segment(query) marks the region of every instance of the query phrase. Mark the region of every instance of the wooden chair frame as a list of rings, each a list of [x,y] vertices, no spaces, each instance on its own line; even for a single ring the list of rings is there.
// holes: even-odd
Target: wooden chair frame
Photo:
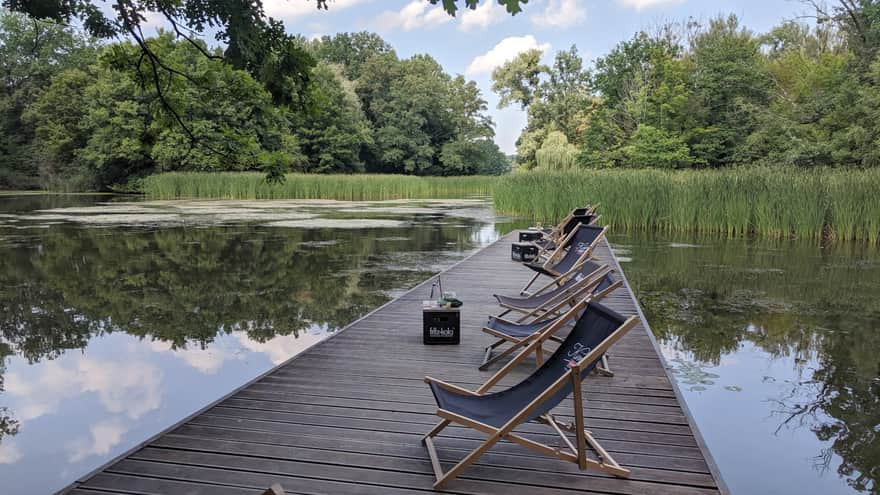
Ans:
[[[574,292],[563,296],[563,299],[554,304],[539,316],[545,317],[554,315],[559,313],[563,306],[568,305],[573,307],[586,295],[595,301],[601,300],[622,286],[622,280],[617,280],[608,287],[597,293],[591,295],[592,291],[612,270],[605,265],[591,274],[591,279]],[[488,367],[511,354],[522,347],[527,345],[541,333],[543,329],[538,331],[527,337],[517,338],[487,327],[483,327],[482,331],[499,339],[486,347],[483,361],[479,369],[484,372]],[[614,376],[608,363],[607,355],[603,355],[600,366],[597,366],[596,371],[605,376]],[[507,343],[511,345],[498,355],[492,356],[494,350],[500,346]],[[540,347],[536,353],[536,361],[538,366],[543,365],[542,352]],[[513,322],[499,317],[495,318],[507,323],[521,323],[523,319]],[[562,342],[562,338],[552,335],[548,339],[557,342]],[[531,313],[535,313],[534,309]]]
[[[549,314],[561,313],[560,309],[566,305],[570,307],[577,301],[577,297],[572,294],[582,293],[583,285],[602,278],[611,271],[608,265],[604,264],[584,277],[580,284],[575,284],[567,291],[561,293],[547,301],[544,305],[532,309],[524,308],[504,303],[498,303],[505,310],[497,316],[502,317],[512,312],[522,313],[514,323],[522,323],[529,319],[536,319],[540,317],[545,317]],[[571,270],[549,282],[533,293],[528,293],[526,297],[536,296],[565,284],[570,278],[577,276],[584,264],[593,259],[589,258],[576,263]]]
[[[585,428],[581,376],[587,365],[597,359],[639,322],[638,317],[632,316],[549,387],[499,428],[482,423],[441,408],[436,413],[443,419],[423,437],[436,479],[433,489],[441,489],[503,438],[540,453],[576,464],[582,470],[593,468],[625,479],[631,472],[617,463],[612,457]],[[513,431],[538,407],[571,381],[575,419],[573,424],[562,424],[549,413],[541,416],[539,421],[551,427],[563,440],[570,451],[564,450],[523,437]],[[453,422],[470,427],[489,435],[487,439],[445,473],[441,467],[433,440],[439,433]],[[425,377],[426,383],[432,383],[451,391],[471,395],[483,395],[519,364],[530,354],[537,351],[542,344],[569,320],[584,311],[591,298],[585,298],[563,317],[545,330],[525,349],[490,378],[475,392],[429,377]],[[575,434],[575,444],[565,434],[565,430]],[[596,453],[595,459],[588,456],[587,449]]]
[[[576,269],[574,268],[590,258],[595,248],[604,237],[609,229],[606,225],[597,236],[579,257],[571,269],[564,273],[560,273],[553,270],[552,266],[559,262],[556,259],[568,251],[561,248],[561,247],[554,251],[550,257],[545,260],[542,266],[546,270],[557,280],[561,278],[572,274]],[[540,276],[542,274],[537,271],[534,275],[520,291],[520,295],[533,295],[528,290]],[[577,233],[580,227],[571,231],[561,245],[568,245]]]
[[[538,260],[544,259],[564,245],[566,235],[563,234],[565,225],[574,217],[573,210],[556,227],[552,228],[551,233],[543,235],[547,243],[541,246],[537,255]],[[590,207],[584,215],[592,215],[594,217],[588,225],[595,225],[597,221],[601,218],[601,215],[596,215],[595,211],[595,207]]]

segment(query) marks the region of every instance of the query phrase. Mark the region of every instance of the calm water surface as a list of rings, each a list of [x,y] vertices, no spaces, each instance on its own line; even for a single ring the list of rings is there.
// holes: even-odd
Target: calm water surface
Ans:
[[[291,356],[493,240],[512,226],[498,221],[484,201],[363,203],[305,202],[134,202],[129,198],[78,196],[0,196],[0,494],[49,494]]]
[[[485,203],[472,201],[368,203],[298,202],[135,202],[130,199],[83,196],[0,197],[0,493],[43,494],[55,490],[319,340],[517,225],[496,217]],[[735,495],[879,493],[880,458],[880,252],[849,245],[823,249],[807,243],[704,240],[614,234],[611,239],[710,450]]]
[[[819,247],[803,242],[704,241],[618,235],[611,237],[625,270],[700,429],[733,495],[808,494],[827,495],[880,492],[877,480],[880,475],[880,252],[857,246]]]

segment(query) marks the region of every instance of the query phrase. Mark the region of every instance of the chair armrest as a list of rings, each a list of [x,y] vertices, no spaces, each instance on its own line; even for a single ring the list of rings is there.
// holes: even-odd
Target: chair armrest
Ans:
[[[450,391],[456,392],[467,395],[476,396],[482,395],[481,394],[449,383],[429,376],[425,376],[424,381],[427,383],[434,383],[441,387],[446,389]]]

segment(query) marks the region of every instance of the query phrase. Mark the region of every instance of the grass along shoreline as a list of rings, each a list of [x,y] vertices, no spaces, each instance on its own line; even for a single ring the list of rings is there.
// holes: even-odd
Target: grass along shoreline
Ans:
[[[174,172],[155,175],[143,179],[142,190],[148,199],[327,199],[351,201],[373,201],[399,199],[448,199],[472,196],[489,196],[498,177],[425,177],[383,174],[334,175],[320,174],[287,174],[285,182],[277,184],[266,183],[265,174],[254,172]]]
[[[144,194],[151,199],[305,199],[368,200],[454,198],[491,195],[498,212],[550,223],[573,208],[587,202],[601,204],[602,221],[619,229],[785,238],[828,239],[879,242],[880,238],[880,169],[805,169],[750,167],[729,169],[670,171],[650,169],[590,170],[516,173],[500,177],[421,177],[394,175],[321,175],[289,174],[284,184],[268,184],[260,173],[166,173],[146,178],[143,183]]]

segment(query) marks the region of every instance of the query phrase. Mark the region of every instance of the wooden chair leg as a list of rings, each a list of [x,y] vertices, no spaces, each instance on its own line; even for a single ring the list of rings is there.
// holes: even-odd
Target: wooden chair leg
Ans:
[[[485,371],[487,369],[493,364],[506,357],[510,355],[520,348],[530,343],[530,340],[527,339],[519,342],[510,342],[511,345],[501,353],[489,359],[485,359],[478,369],[481,371]]]
[[[595,368],[595,372],[599,375],[607,377],[613,377],[614,375],[613,371],[610,368],[608,361],[607,354],[601,357],[600,361]]]
[[[540,273],[535,273],[534,275],[525,286],[521,289],[520,294],[521,295],[526,295],[526,292],[529,287],[537,280],[540,275]]]

